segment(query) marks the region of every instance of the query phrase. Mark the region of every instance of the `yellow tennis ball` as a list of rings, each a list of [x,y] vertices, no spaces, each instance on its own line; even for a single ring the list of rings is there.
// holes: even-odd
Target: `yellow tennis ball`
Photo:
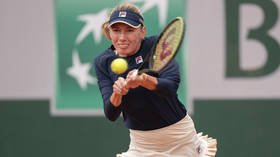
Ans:
[[[128,66],[127,61],[125,59],[121,58],[116,58],[118,59],[114,59],[111,64],[111,69],[114,73],[118,74],[122,74],[123,73],[127,70]]]

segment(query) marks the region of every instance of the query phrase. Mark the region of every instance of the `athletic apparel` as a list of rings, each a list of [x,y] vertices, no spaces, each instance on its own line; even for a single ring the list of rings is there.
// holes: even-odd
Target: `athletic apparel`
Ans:
[[[169,126],[155,130],[147,131],[130,130],[130,139],[131,139],[130,143],[129,148],[126,152],[115,155],[118,157],[198,157],[202,151],[200,151],[200,146],[202,143],[198,137],[192,120],[188,115],[178,122]]]
[[[124,74],[118,75],[112,72],[110,68],[111,62],[118,57],[114,51],[114,47],[112,46],[105,51],[95,59],[95,70],[98,81],[99,88],[101,92],[104,104],[104,110],[106,117],[112,121],[116,120],[122,112],[125,125],[127,128],[135,130],[150,130],[162,128],[178,122],[186,116],[186,109],[183,104],[178,100],[177,91],[180,81],[179,67],[175,60],[171,61],[157,77],[158,85],[154,91],[149,90],[140,86],[140,87],[134,89],[130,89],[127,95],[123,96],[121,105],[118,107],[113,106],[110,101],[110,97],[113,92],[113,83],[120,77],[126,78],[128,72],[139,67],[157,40],[156,35],[151,37],[147,37],[143,40],[139,51],[133,55],[125,58],[128,63],[128,70]],[[147,65],[145,65],[146,69]]]

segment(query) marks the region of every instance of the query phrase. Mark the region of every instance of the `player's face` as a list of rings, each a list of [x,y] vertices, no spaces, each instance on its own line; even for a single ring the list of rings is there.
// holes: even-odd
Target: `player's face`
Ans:
[[[111,26],[109,30],[109,35],[111,39],[112,43],[115,48],[117,52],[120,56],[128,56],[132,55],[138,51],[141,45],[141,42],[145,35],[146,31],[146,30],[144,27],[134,28],[122,23],[116,23]]]

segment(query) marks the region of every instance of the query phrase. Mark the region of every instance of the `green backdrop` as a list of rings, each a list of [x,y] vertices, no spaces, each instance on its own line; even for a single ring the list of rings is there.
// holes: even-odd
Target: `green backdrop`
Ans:
[[[129,142],[128,131],[123,126],[121,120],[117,121],[116,123],[110,122],[103,117],[52,117],[49,113],[49,101],[45,100],[31,101],[0,101],[0,156],[3,157],[113,157],[116,153],[121,152],[126,150]],[[280,153],[279,137],[280,127],[279,121],[280,99],[276,100],[200,100],[195,101],[195,109],[196,113],[193,117],[195,123],[198,131],[203,131],[218,139],[218,149],[217,157],[278,157]]]
[[[52,115],[50,107],[51,100],[0,100],[0,157],[113,157],[115,154],[126,150],[129,143],[128,130],[123,126],[121,117],[117,122],[111,122],[102,116],[72,116]],[[252,100],[248,99],[228,99],[214,100],[198,99],[194,100],[194,113],[193,118],[198,132],[202,131],[218,139],[218,148],[217,157],[278,157],[280,153],[280,138],[278,134],[280,131],[280,125],[278,121],[280,118],[280,98],[271,100],[261,99]],[[78,97],[85,100],[84,96],[96,97],[97,93],[92,91],[97,87],[92,85],[87,88],[89,93],[84,94],[75,81],[65,73],[65,67],[71,64],[71,55],[74,50],[82,54],[80,58],[82,62],[87,62],[93,58],[92,51],[86,51],[93,49],[92,41],[92,36],[87,36],[82,43],[76,44],[75,40],[84,23],[75,19],[79,13],[87,13],[83,11],[99,8],[94,2],[88,0],[89,5],[83,6],[85,10],[75,9],[81,5],[80,1],[69,1],[66,8],[62,3],[67,3],[67,0],[57,0],[55,9],[56,13],[57,45],[57,62],[61,58],[65,57],[56,68],[57,86],[56,90],[57,94],[57,102],[63,102],[65,97],[75,98],[77,91],[82,92]],[[174,0],[169,6],[173,8],[172,13],[184,14],[185,1]],[[79,107],[86,109],[97,107],[89,100],[89,104],[79,104]],[[184,100],[186,86],[183,82],[180,89],[181,99]],[[146,17],[153,17],[157,14],[156,10],[152,10],[146,13]],[[148,23],[148,28],[152,28],[153,24],[157,24],[157,32],[160,28],[158,22]],[[105,7],[111,0],[104,0],[99,6]],[[66,108],[65,103],[61,103],[56,109],[62,109]],[[63,93],[59,93],[63,90],[68,90],[68,97]],[[170,14],[167,19],[171,19],[176,14]],[[270,64],[279,64],[279,59]],[[100,108],[100,100],[98,100],[98,108]],[[70,29],[66,26],[71,26],[75,29]],[[155,33],[149,29],[150,34]],[[179,59],[185,59],[179,55]],[[279,53],[277,50],[272,53]],[[73,107],[71,103],[68,107]],[[74,13],[69,15],[67,12]]]

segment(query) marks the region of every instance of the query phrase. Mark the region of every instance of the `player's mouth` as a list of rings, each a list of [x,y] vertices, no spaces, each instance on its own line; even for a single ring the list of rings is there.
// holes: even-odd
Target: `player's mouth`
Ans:
[[[129,44],[118,44],[118,47],[122,49],[125,49],[129,47]]]

